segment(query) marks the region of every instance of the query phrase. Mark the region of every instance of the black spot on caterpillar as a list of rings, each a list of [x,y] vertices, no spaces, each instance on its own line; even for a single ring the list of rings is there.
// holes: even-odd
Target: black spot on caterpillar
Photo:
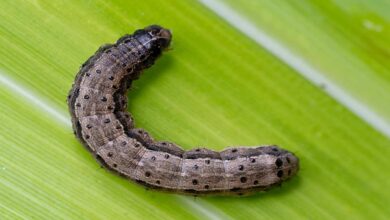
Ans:
[[[202,148],[185,151],[174,143],[155,141],[145,130],[134,127],[133,119],[126,110],[127,104],[126,90],[131,86],[132,81],[137,79],[143,70],[151,66],[155,61],[170,44],[171,38],[170,31],[159,26],[154,25],[136,31],[131,35],[122,36],[115,44],[100,47],[97,52],[84,63],[77,75],[68,97],[68,103],[72,119],[73,128],[77,137],[95,156],[105,167],[118,173],[136,182],[151,188],[178,193],[199,195],[212,194],[224,195],[235,194],[240,195],[260,191],[264,191],[290,178],[296,174],[299,168],[299,160],[295,155],[276,146],[244,147],[228,148],[220,152]]]

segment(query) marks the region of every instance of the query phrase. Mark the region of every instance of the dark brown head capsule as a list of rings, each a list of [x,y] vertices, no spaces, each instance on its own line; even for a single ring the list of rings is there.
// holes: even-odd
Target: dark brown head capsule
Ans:
[[[133,53],[138,61],[137,67],[138,71],[150,67],[155,61],[162,53],[166,49],[169,47],[172,37],[170,30],[164,28],[158,25],[151,25],[145,28],[137,30],[131,35],[126,35],[117,41],[117,45],[121,43],[131,44],[129,46],[134,48],[131,53]],[[129,51],[123,51],[126,53]]]

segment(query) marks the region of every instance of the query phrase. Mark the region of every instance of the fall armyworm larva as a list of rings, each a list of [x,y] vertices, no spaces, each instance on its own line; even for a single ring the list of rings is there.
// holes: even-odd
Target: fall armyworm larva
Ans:
[[[126,90],[131,86],[132,81],[138,79],[143,70],[151,66],[164,50],[169,46],[171,39],[170,31],[159,26],[154,25],[133,32],[135,34],[122,36],[115,44],[102,46],[98,51],[83,64],[75,79],[74,84],[68,96],[68,103],[72,119],[73,128],[77,137],[95,156],[104,166],[134,181],[150,188],[179,193],[196,195],[213,194],[223,195],[236,194],[240,195],[266,190],[285,181],[295,175],[299,168],[299,160],[295,155],[276,146],[244,147],[234,147],[218,152],[203,148],[199,148],[186,151],[174,143],[162,141],[155,141],[145,130],[134,127],[133,119],[126,110],[127,102]]]

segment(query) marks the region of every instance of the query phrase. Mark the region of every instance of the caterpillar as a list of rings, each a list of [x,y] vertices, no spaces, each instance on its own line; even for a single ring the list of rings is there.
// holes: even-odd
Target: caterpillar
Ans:
[[[143,70],[153,65],[157,58],[169,47],[172,37],[170,30],[157,25],[153,25],[137,30],[131,35],[122,36],[115,44],[108,44],[100,47],[81,67],[70,90],[67,101],[71,116],[73,130],[78,139],[95,157],[103,166],[129,179],[152,189],[183,194],[198,195],[245,195],[260,191],[265,191],[294,176],[299,171],[299,159],[292,153],[275,146],[243,147],[230,147],[218,152],[204,148],[198,148],[186,151],[176,144],[165,141],[155,141],[148,132],[143,129],[135,127],[133,118],[127,111],[127,90],[134,80],[138,79]]]

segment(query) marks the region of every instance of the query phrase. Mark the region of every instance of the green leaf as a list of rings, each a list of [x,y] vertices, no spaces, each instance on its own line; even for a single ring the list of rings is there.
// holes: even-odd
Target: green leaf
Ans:
[[[390,140],[345,107],[284,62],[232,26],[203,4],[191,1],[46,1],[27,1],[14,0],[0,3],[0,159],[0,219],[277,219],[359,219],[389,219],[390,192],[388,188],[390,183]],[[276,189],[250,197],[211,197],[197,198],[149,191],[140,186],[104,170],[74,137],[65,100],[79,66],[103,44],[113,42],[124,34],[155,23],[173,30],[173,48],[168,52],[136,82],[129,94],[129,111],[133,114],[137,126],[147,129],[156,139],[173,141],[188,149],[201,145],[220,150],[227,146],[239,145],[244,146],[268,144],[277,144],[296,153],[301,160],[301,170],[297,177]],[[224,2],[238,13],[269,34],[369,108],[386,118],[390,119],[389,104],[390,78],[389,53],[389,5],[383,1],[366,1],[308,2],[247,1],[239,4],[234,1]]]

